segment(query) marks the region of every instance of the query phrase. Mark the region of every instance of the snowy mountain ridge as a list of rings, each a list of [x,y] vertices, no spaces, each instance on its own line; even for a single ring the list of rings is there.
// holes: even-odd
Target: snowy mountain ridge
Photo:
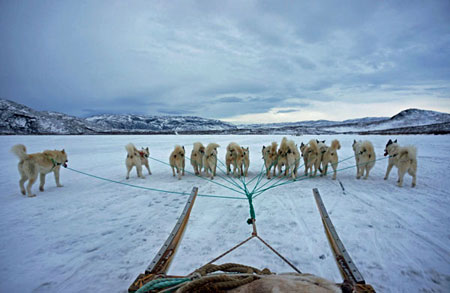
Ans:
[[[37,111],[24,105],[0,98],[0,134],[61,134],[70,135],[93,134],[165,134],[182,133],[189,134],[193,133],[206,134],[289,134],[297,135],[310,134],[330,134],[349,133],[372,134],[446,134],[450,133],[450,114],[433,111],[417,109],[407,109],[391,117],[369,117],[339,121],[322,120],[264,124],[236,125],[217,120],[191,116],[163,116],[120,114],[107,114],[97,115],[86,118],[80,118],[56,112],[46,111]]]

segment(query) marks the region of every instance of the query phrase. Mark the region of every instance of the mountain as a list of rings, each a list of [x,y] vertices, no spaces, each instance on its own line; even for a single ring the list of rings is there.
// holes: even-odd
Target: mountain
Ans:
[[[83,119],[55,112],[41,111],[37,111],[25,106],[8,100],[0,99],[0,134],[93,134],[98,132],[94,125],[88,123]]]
[[[370,117],[340,121],[319,120],[315,121],[304,121],[288,123],[257,124],[245,125],[235,125],[217,120],[191,116],[154,116],[146,115],[106,114],[89,117],[85,119],[67,115],[62,113],[43,111],[37,111],[25,106],[8,100],[0,99],[0,134],[135,134],[171,134],[175,133],[186,134],[288,134],[296,135],[309,134],[404,134],[450,134],[450,114],[433,111],[414,109],[407,109],[391,117]]]
[[[155,132],[166,132],[201,131],[219,131],[236,129],[236,126],[222,121],[191,116],[158,116],[136,115],[116,115],[104,114],[86,118],[87,121],[103,129],[119,132],[127,131],[131,130],[139,132],[146,132],[150,131]]]
[[[135,115],[109,115],[107,114],[89,117],[85,119],[71,116],[62,113],[43,111],[37,111],[23,105],[8,100],[0,99],[0,134],[107,134],[126,134],[157,133],[193,132],[225,131],[237,129],[237,126],[217,120],[188,116],[157,116]]]

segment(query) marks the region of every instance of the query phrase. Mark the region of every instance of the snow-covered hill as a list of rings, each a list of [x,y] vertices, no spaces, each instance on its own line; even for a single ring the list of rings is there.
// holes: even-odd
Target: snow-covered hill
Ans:
[[[390,118],[384,117],[369,117],[340,121],[319,120],[315,121],[304,121],[289,123],[238,125],[238,126],[218,120],[189,116],[163,116],[112,114],[97,115],[83,119],[55,112],[37,111],[23,105],[10,101],[0,99],[0,134],[171,134],[175,133],[184,134],[290,134],[294,135],[354,133],[363,134],[450,134],[450,114],[426,110],[412,109],[405,110]]]
[[[105,115],[100,115],[89,117],[86,120],[107,131],[117,131],[122,132],[131,130],[134,131],[170,132],[197,131],[207,131],[214,130],[218,131],[236,129],[237,127],[231,124],[216,120],[190,116],[159,116],[137,115],[119,115],[103,114]]]

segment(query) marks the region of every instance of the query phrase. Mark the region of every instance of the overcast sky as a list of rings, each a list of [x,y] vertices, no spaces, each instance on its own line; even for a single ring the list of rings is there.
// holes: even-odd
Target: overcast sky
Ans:
[[[168,114],[192,115],[235,122],[274,122],[324,119],[339,120],[369,116],[390,116],[410,107],[450,112],[450,1],[341,1],[209,1],[32,1],[0,0],[0,97],[22,103],[39,110],[50,110],[83,117],[101,113]]]

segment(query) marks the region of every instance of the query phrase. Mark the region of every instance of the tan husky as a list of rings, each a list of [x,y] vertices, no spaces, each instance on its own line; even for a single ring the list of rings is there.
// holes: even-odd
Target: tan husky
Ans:
[[[249,152],[249,147],[246,148],[242,147],[243,154],[243,158],[242,162],[243,166],[241,166],[241,176],[247,177],[248,173],[249,165],[250,165]]]
[[[185,170],[185,151],[184,146],[176,145],[174,149],[169,158],[170,164],[171,167],[173,172],[173,176],[175,176],[175,167],[178,175],[178,179],[181,180],[181,176],[184,176]]]
[[[142,165],[144,165],[147,169],[150,175],[152,174],[149,165],[148,158],[150,154],[149,151],[148,147],[144,149],[143,147],[140,151],[131,143],[130,143],[125,146],[127,153],[126,164],[127,172],[126,179],[129,179],[129,175],[134,165],[136,168],[137,174],[140,178],[144,179],[145,177],[142,173]]]
[[[417,161],[417,149],[413,146],[401,147],[397,144],[397,140],[393,141],[389,140],[386,145],[384,156],[389,155],[389,160],[387,170],[384,179],[387,180],[390,172],[393,166],[396,166],[398,169],[398,178],[397,183],[400,188],[403,184],[403,179],[406,172],[412,176],[412,187],[416,187]]]
[[[193,149],[191,153],[190,161],[196,175],[200,175],[201,171],[203,167],[203,159],[205,152],[205,148],[202,143],[198,142],[194,143]]]
[[[373,145],[370,141],[358,141],[358,143],[355,139],[352,145],[354,151],[356,163],[357,171],[357,179],[364,175],[364,170],[366,174],[363,179],[367,179],[369,175],[370,170],[374,167],[376,158]]]
[[[312,176],[316,176],[317,172],[320,168],[321,156],[320,150],[316,140],[313,139],[309,141],[308,146],[306,150],[307,161],[306,170],[310,170],[309,176],[312,177]],[[314,168],[314,174],[313,171],[313,166]]]
[[[206,176],[209,177],[209,172],[211,172],[211,179],[214,179],[214,176],[216,176],[217,160],[217,148],[221,146],[215,143],[209,143],[206,148],[205,153],[203,157],[203,164]]]
[[[272,143],[269,147],[263,146],[262,150],[262,154],[264,161],[266,172],[267,179],[270,179],[270,170],[273,166],[273,176],[277,175],[276,174],[277,159],[278,155],[277,152],[277,148],[278,144],[276,142],[272,142]]]
[[[338,156],[337,152],[341,147],[341,146],[338,140],[333,140],[330,147],[328,147],[322,158],[322,163],[323,175],[326,176],[327,174],[328,164],[331,163],[331,167],[333,168],[334,173],[332,179],[334,180],[336,179],[338,162]]]
[[[299,166],[300,160],[300,153],[296,144],[291,140],[290,139],[287,143],[288,147],[287,156],[287,165],[286,169],[291,172],[291,176],[295,181],[297,174],[297,170]]]
[[[287,138],[285,137],[283,137],[280,146],[278,150],[277,164],[278,170],[278,175],[280,178],[283,174],[282,173],[282,168],[284,165],[285,169],[284,172],[284,176],[287,176],[289,167],[287,160],[287,156],[289,148],[288,144],[287,143]]]
[[[242,149],[237,143],[233,142],[231,142],[227,147],[226,158],[225,162],[226,160],[227,175],[229,175],[231,171],[231,165],[233,165],[233,175],[239,177],[243,174],[242,167],[244,155],[244,153]]]
[[[67,155],[64,149],[60,151],[56,150],[52,151],[48,149],[41,153],[27,154],[25,145],[20,144],[13,146],[11,150],[20,160],[18,164],[18,169],[21,176],[19,183],[21,193],[24,195],[28,194],[29,197],[37,196],[31,192],[31,187],[37,179],[38,173],[40,176],[40,183],[39,190],[44,191],[45,178],[46,174],[53,172],[54,174],[55,180],[57,187],[63,187],[60,183],[60,165],[67,167],[67,161],[68,163]],[[25,192],[24,184],[28,179],[28,184]]]

